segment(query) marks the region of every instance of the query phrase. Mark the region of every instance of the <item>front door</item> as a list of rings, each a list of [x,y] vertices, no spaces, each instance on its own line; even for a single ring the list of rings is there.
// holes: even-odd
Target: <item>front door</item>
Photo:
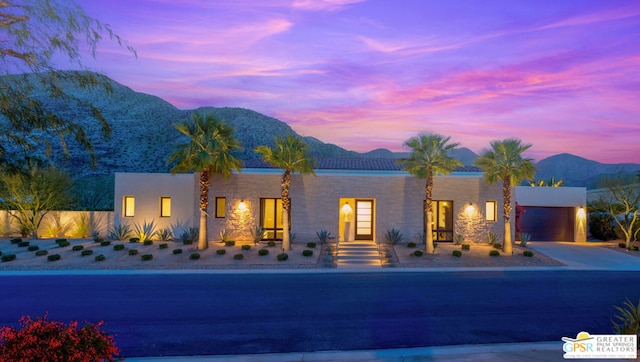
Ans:
[[[355,222],[356,226],[355,233],[355,240],[373,240],[373,225],[374,219],[373,200],[366,200],[356,199],[355,216]]]

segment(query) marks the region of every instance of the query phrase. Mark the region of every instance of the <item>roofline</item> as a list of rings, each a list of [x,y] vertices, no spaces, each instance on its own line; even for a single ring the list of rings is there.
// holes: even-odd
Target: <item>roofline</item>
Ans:
[[[317,169],[313,172],[319,176],[370,176],[403,177],[414,176],[405,171],[387,170],[356,170],[334,169]],[[276,168],[242,168],[240,174],[282,175],[282,169]],[[436,175],[436,177],[468,177],[475,178],[483,176],[483,172],[473,172],[455,171],[446,175]],[[234,173],[238,173],[236,170]]]

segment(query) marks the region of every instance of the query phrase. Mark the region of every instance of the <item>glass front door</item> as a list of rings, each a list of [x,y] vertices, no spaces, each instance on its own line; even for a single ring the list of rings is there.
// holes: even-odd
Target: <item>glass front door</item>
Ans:
[[[356,228],[355,233],[355,240],[373,240],[373,222],[374,218],[373,207],[373,200],[356,200],[355,217]]]

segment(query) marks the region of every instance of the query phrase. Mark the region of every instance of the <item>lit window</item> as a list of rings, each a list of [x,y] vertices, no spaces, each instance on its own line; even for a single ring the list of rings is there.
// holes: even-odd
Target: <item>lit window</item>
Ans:
[[[497,205],[496,201],[487,201],[486,204],[486,220],[495,222],[497,219]]]
[[[123,216],[126,217],[132,217],[134,216],[135,202],[135,198],[132,196],[124,196],[123,199]]]
[[[161,197],[160,200],[160,216],[163,217],[170,217],[171,215],[171,198],[169,197]]]
[[[215,210],[215,217],[218,218],[225,218],[226,216],[226,198],[224,197],[216,197],[215,202],[216,209]]]

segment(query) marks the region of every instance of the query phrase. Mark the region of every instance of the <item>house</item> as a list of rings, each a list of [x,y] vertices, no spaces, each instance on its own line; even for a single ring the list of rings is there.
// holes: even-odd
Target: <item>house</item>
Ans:
[[[425,229],[423,214],[425,195],[425,181],[407,173],[392,159],[356,159],[329,158],[318,160],[314,175],[292,175],[290,194],[291,203],[290,228],[295,235],[294,244],[316,240],[316,232],[323,230],[329,231],[340,241],[367,240],[384,241],[387,231],[394,229],[401,231],[406,240],[419,241]],[[208,231],[209,240],[220,240],[219,232],[226,229],[233,232],[232,237],[237,240],[252,240],[251,232],[258,226],[265,229],[265,240],[278,240],[282,239],[281,169],[273,168],[260,161],[247,161],[242,171],[226,179],[216,174],[211,177]],[[503,236],[502,214],[503,210],[501,184],[489,185],[484,181],[482,171],[475,167],[462,167],[447,175],[438,175],[434,178],[433,201],[434,242],[452,242],[455,235],[464,235],[466,242],[485,242],[488,232],[495,232],[501,240]],[[160,227],[174,227],[183,228],[198,225],[198,177],[194,174],[142,174],[116,173],[114,212],[116,223],[132,224],[153,221]]]

